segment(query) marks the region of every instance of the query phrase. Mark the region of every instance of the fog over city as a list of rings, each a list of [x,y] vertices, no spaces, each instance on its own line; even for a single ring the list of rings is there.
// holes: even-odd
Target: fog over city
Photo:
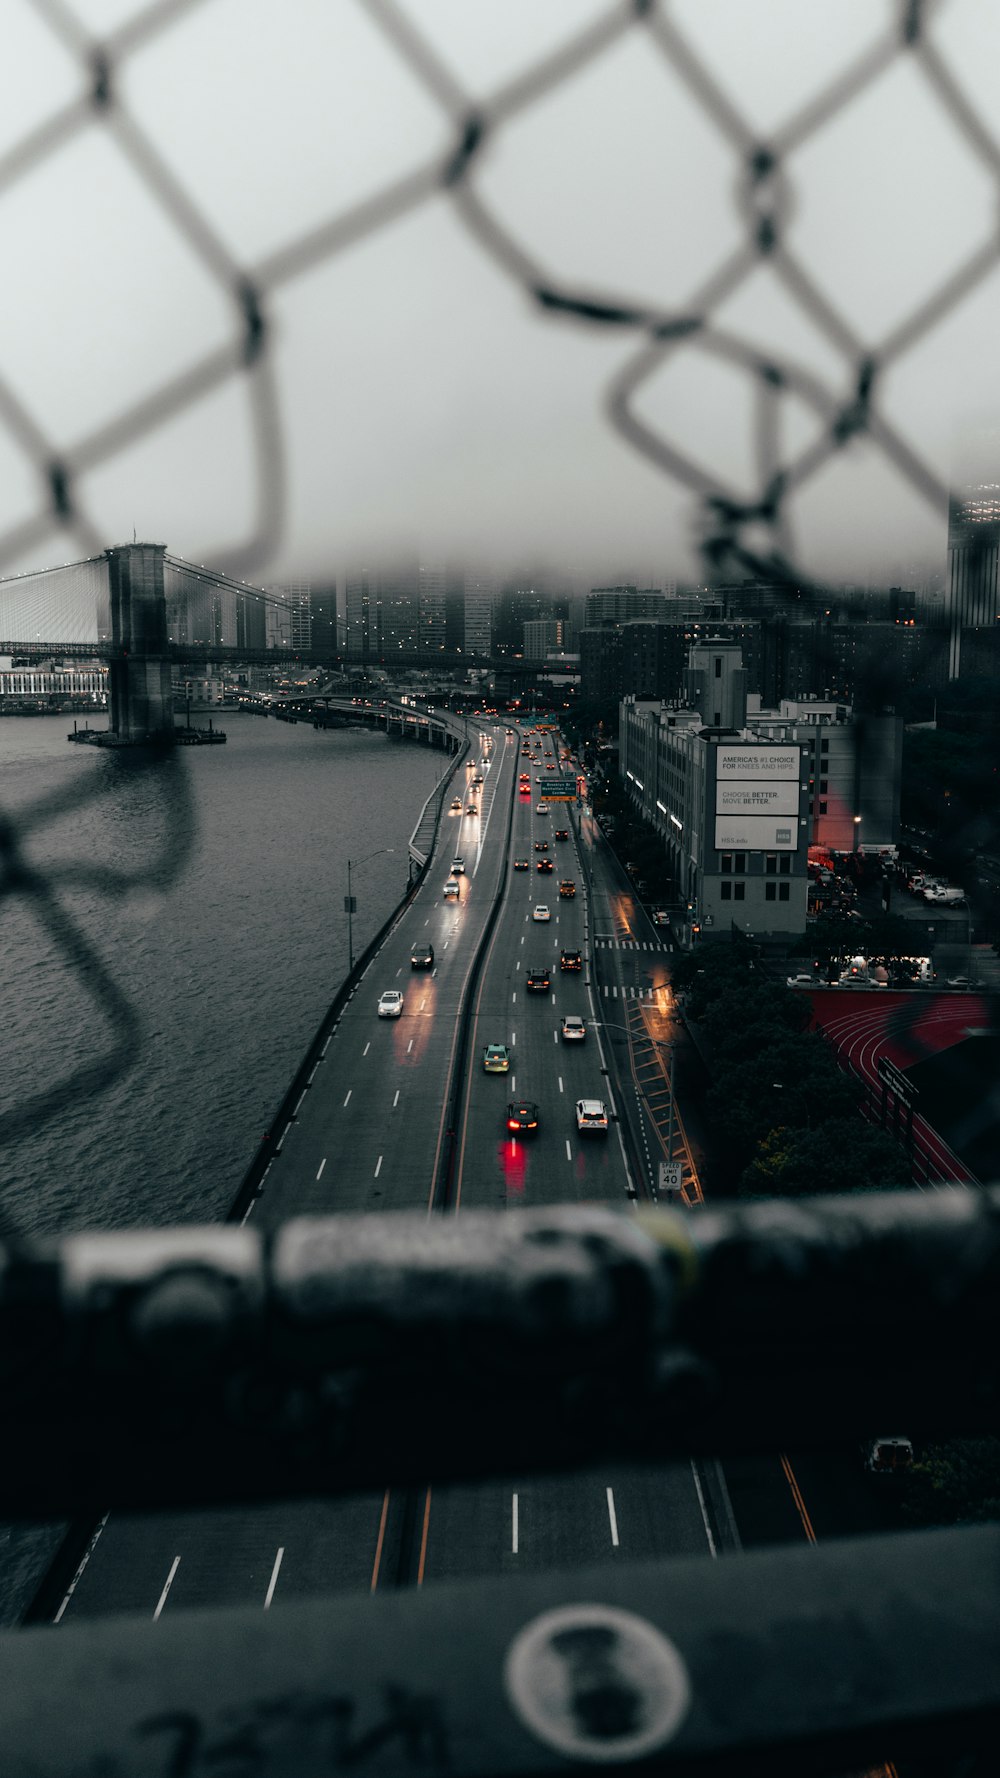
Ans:
[[[875,433],[816,456],[785,505],[788,534],[754,533],[743,540],[830,580],[912,584],[944,567],[947,483],[969,470],[969,443],[1000,415],[996,217],[998,154],[992,139],[1000,11],[990,0],[957,0],[940,8],[918,55],[900,49],[900,7],[871,0],[682,0],[638,18],[634,6],[558,0],[217,0],[153,9],[130,0],[77,0],[61,9],[8,0],[0,197],[6,273],[0,293],[0,541],[4,574],[58,562],[136,535],[166,541],[178,555],[261,577],[331,576],[403,551],[503,568],[546,561],[590,584],[605,576],[701,578],[702,487],[738,503],[758,499],[771,476],[823,442],[855,398],[860,361],[873,354]],[[648,364],[624,403],[639,445],[609,413],[609,391],[650,346],[649,320],[707,319]],[[762,255],[744,173],[754,142],[781,155],[781,176],[758,184],[756,214],[772,221],[781,250]],[[45,524],[48,464],[70,465],[71,525]],[[625,321],[589,321],[531,296],[537,283],[560,296],[629,311]],[[244,368],[247,310],[232,296],[245,278],[259,294],[264,331]],[[87,62],[95,42],[107,46],[107,104],[92,106]],[[445,178],[468,118],[481,107],[485,127]],[[587,44],[554,74],[549,59],[591,30]],[[784,374],[780,393],[753,373],[761,357]],[[331,225],[389,192],[346,230]],[[972,473],[997,479],[997,465],[975,460]]]

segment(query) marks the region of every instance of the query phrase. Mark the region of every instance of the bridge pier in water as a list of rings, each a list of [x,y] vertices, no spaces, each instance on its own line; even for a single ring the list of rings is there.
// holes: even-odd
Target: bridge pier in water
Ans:
[[[110,548],[107,552],[109,570],[112,649],[110,668],[110,729],[120,745],[173,739],[175,727],[164,586],[165,544],[133,544]]]

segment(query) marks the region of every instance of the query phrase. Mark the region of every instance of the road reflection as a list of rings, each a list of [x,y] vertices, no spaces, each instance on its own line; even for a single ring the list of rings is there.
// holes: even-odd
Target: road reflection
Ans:
[[[526,1193],[527,1171],[527,1158],[524,1142],[512,1137],[500,1140],[499,1149],[499,1160],[508,1198],[515,1201],[523,1201]]]

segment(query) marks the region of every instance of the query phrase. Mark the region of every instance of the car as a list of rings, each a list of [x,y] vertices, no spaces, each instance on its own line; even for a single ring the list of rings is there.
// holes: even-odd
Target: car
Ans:
[[[550,812],[546,803],[540,801],[537,805],[535,810],[536,816],[543,817],[548,817]]]
[[[513,867],[515,871],[525,871],[529,869],[529,860],[526,858],[515,858],[513,862]]]
[[[570,879],[564,879],[560,881],[559,893],[562,898],[574,898],[576,893],[576,888],[575,881]]]
[[[537,922],[547,922],[551,919],[550,911],[547,905],[543,904],[538,904],[534,907],[532,919]]]
[[[565,829],[558,829],[554,831],[554,839],[558,842],[566,842],[569,838],[569,832]]]
[[[457,900],[460,896],[460,885],[458,879],[453,877],[449,877],[444,886],[444,899],[449,900]]]
[[[817,978],[806,972],[799,972],[786,978],[786,987],[791,988],[814,988],[817,984]]]
[[[454,876],[465,874],[465,864],[463,855],[456,855],[451,864],[451,875]]]
[[[414,946],[411,952],[411,969],[434,969],[434,951],[432,943]]]
[[[552,860],[546,858],[542,858],[538,860],[536,868],[539,873],[545,873],[552,874],[554,869]]]
[[[488,1044],[483,1050],[483,1068],[485,1072],[496,1073],[508,1073],[510,1060],[508,1047],[503,1044]]]
[[[451,812],[461,813],[462,807],[462,802],[460,798],[455,798],[451,804]]]
[[[383,992],[378,1002],[377,1010],[379,1018],[399,1018],[404,1010],[404,995],[396,989]]]
[[[908,1437],[896,1434],[881,1436],[863,1441],[861,1448],[862,1464],[867,1476],[878,1484],[895,1487],[901,1483],[912,1468],[914,1457],[912,1441]]]
[[[604,1103],[598,1099],[585,1098],[577,1100],[575,1109],[577,1128],[580,1133],[607,1133],[609,1126],[608,1114]]]
[[[536,853],[545,853],[549,850],[547,841],[536,841],[534,844],[534,849]]]
[[[526,1134],[537,1131],[539,1119],[538,1114],[538,1106],[533,1102],[525,1100],[515,1100],[508,1103],[507,1110],[507,1128],[509,1132]]]
[[[582,967],[582,958],[580,950],[560,950],[560,971],[580,971]]]
[[[957,975],[946,979],[945,985],[949,988],[956,991],[972,991],[983,986],[980,982],[962,975]]]
[[[526,981],[527,992],[548,992],[550,988],[550,973],[548,968],[537,968],[528,970]]]
[[[587,1028],[584,1019],[577,1015],[565,1015],[562,1020],[561,1033],[563,1040],[573,1042],[586,1040]]]
[[[473,804],[469,804],[466,808],[466,817],[477,817],[479,812],[477,806]]]
[[[653,924],[659,927],[669,927],[670,921],[670,916],[668,910],[661,908],[654,908],[651,913],[651,917]]]

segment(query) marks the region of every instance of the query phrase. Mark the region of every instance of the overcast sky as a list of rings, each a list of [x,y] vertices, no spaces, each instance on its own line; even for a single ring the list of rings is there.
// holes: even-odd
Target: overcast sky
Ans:
[[[446,110],[448,85],[482,103],[612,6],[572,0],[394,0],[430,45],[443,73],[433,96],[361,0],[199,0],[114,64],[121,101],[188,198],[212,245],[196,252],[103,121],[92,118],[0,185],[4,272],[0,285],[0,533],[38,511],[38,470],[3,414],[15,401],[46,449],[71,450],[237,335],[223,267],[269,268],[272,347],[288,492],[282,539],[255,578],[329,574],[412,543],[426,556],[571,565],[585,580],[619,572],[699,579],[697,501],[617,434],[604,409],[609,384],[643,344],[640,334],[544,315],[466,227],[440,189],[341,250],[274,273],[275,257],[356,203],[445,153],[455,134]],[[475,161],[471,187],[517,248],[558,288],[679,315],[747,237],[738,202],[741,154],[638,25],[571,76],[496,128]],[[874,350],[996,233],[997,181],[950,120],[916,64],[900,58],[788,157],[790,250],[850,332]],[[206,395],[193,391],[135,442],[100,446],[101,465],[80,479],[81,502],[104,544],[139,535],[218,566],[252,530],[259,501],[246,378],[234,374]],[[747,130],[767,141],[889,28],[899,9],[876,0],[684,0],[662,10],[700,58]],[[796,560],[836,579],[907,581],[944,563],[944,514],[861,441],[807,482],[790,507]],[[1000,415],[1000,275],[994,268],[891,368],[881,389],[880,410],[934,476],[947,481],[963,429]],[[738,498],[757,489],[751,378],[689,338],[634,397],[643,423]],[[80,61],[53,28],[46,4],[4,0],[5,95],[0,154],[8,155],[85,90]],[[851,363],[763,264],[711,313],[716,329],[809,374],[823,397],[839,404],[851,389]],[[995,122],[1000,13],[996,0],[959,0],[938,10],[933,43],[978,120]],[[132,0],[59,0],[98,39],[145,12]],[[783,402],[781,451],[792,459],[823,427],[814,410],[791,398]],[[57,531],[3,572],[85,553]]]

